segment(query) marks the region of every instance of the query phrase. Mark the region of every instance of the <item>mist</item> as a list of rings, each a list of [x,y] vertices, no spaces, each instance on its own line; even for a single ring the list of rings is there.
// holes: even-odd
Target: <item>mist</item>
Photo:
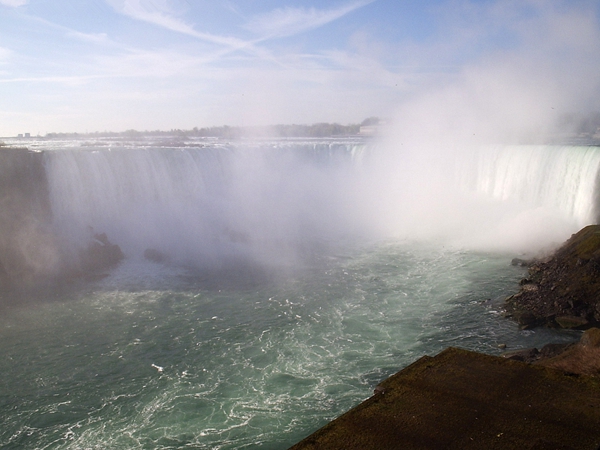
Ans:
[[[536,202],[522,194],[503,198],[465,187],[466,180],[476,172],[484,159],[500,147],[523,146],[522,152],[513,147],[514,158],[521,158],[521,168],[516,161],[509,175],[521,179],[522,189],[551,189],[541,177],[556,176],[560,172],[544,173],[547,163],[540,159],[537,168],[524,152],[531,145],[559,144],[575,137],[576,121],[566,124],[564,117],[576,113],[584,116],[599,107],[600,33],[596,16],[588,3],[576,3],[572,9],[556,3],[532,3],[534,13],[512,25],[505,24],[511,32],[511,45],[491,53],[487,53],[458,71],[455,75],[420,86],[396,109],[379,141],[379,160],[372,168],[368,197],[376,199],[378,211],[371,213],[383,226],[383,232],[413,238],[435,238],[447,244],[466,248],[523,253],[535,253],[555,246],[595,218],[590,211],[578,215],[547,202]],[[497,17],[499,22],[506,21],[519,6],[509,2],[503,2],[485,11],[488,17]],[[595,188],[588,185],[590,200]]]
[[[561,150],[559,143],[570,142],[582,124],[564,117],[584,118],[598,109],[600,94],[600,33],[595,2],[503,2],[479,4],[466,2],[438,5],[436,17],[441,23],[436,35],[423,41],[404,41],[376,45],[364,30],[349,39],[357,44],[355,53],[329,50],[318,55],[331,61],[344,61],[344,70],[330,70],[316,64],[312,74],[294,64],[272,71],[260,64],[230,72],[226,89],[249,94],[232,122],[265,121],[275,117],[294,117],[295,112],[311,110],[314,118],[337,109],[341,118],[364,111],[363,117],[391,110],[379,136],[356,152],[327,143],[294,145],[245,142],[194,151],[187,149],[100,149],[96,151],[62,151],[44,155],[54,231],[68,253],[74,254],[90,240],[89,226],[121,246],[128,257],[140,258],[146,249],[155,249],[177,261],[203,267],[218,267],[233,259],[284,267],[307,261],[315,251],[342,240],[396,239],[431,240],[458,248],[515,253],[535,253],[554,247],[597,217],[594,194],[597,158],[583,149]],[[417,68],[411,72],[401,67],[394,72],[384,64],[384,52]],[[232,103],[223,98],[210,102],[209,110]],[[111,114],[112,120],[128,119]],[[310,89],[298,89],[309,81]]]
[[[45,153],[54,228],[73,255],[86,246],[93,233],[106,233],[111,242],[118,244],[130,259],[142,259],[145,251],[151,249],[164,256],[170,263],[188,265],[201,269],[216,269],[243,264],[287,271],[307,262],[337,241],[368,233],[365,218],[358,212],[353,185],[359,181],[361,166],[353,157],[352,144],[336,142],[280,142],[248,141],[203,148],[129,148],[93,151],[81,150],[49,152]]]

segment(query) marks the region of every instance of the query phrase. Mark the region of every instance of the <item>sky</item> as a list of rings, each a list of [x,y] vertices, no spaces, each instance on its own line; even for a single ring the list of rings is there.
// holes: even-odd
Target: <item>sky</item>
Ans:
[[[223,125],[242,126],[322,122],[357,123],[370,116],[405,119],[414,112],[426,121],[430,115],[452,127],[457,117],[475,118],[483,115],[518,126],[536,116],[532,126],[541,126],[549,114],[600,110],[600,2],[596,0],[336,0],[0,0],[0,136],[14,136],[20,133],[74,132],[188,129]]]

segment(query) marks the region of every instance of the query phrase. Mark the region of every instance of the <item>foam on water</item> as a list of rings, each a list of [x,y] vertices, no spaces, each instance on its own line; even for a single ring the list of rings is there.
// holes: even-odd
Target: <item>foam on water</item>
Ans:
[[[134,261],[123,264],[111,276],[54,303],[13,312],[2,319],[2,370],[5,375],[1,443],[8,446],[72,448],[285,448],[366,397],[380,380],[422,355],[436,353],[450,344],[496,354],[498,342],[513,347],[538,345],[548,340],[565,339],[548,331],[521,333],[514,324],[499,317],[494,303],[480,304],[511,292],[524,270],[510,266],[508,256],[442,250],[438,247],[392,242],[345,250],[334,258],[324,258],[308,270],[277,282],[222,289],[194,278],[192,273],[162,273],[165,289],[148,289],[148,273],[155,270]],[[135,273],[140,285],[117,290],[118,280]]]

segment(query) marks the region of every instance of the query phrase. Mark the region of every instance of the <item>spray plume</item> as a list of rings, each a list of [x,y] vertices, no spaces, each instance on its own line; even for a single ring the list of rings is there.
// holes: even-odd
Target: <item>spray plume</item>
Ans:
[[[527,252],[565,240],[571,232],[595,219],[593,209],[575,214],[558,201],[548,200],[554,193],[550,177],[575,177],[587,186],[588,192],[571,192],[571,202],[594,202],[596,157],[588,155],[588,159],[577,154],[586,150],[572,150],[574,161],[550,161],[564,156],[554,147],[532,149],[531,145],[557,143],[573,133],[573,127],[565,128],[565,117],[575,112],[585,115],[598,105],[600,86],[597,75],[600,71],[600,33],[597,16],[591,5],[578,3],[573,9],[556,4],[529,2],[534,12],[525,20],[510,26],[516,43],[467,66],[459,73],[444,82],[427,85],[399,107],[379,143],[382,151],[372,175],[374,181],[368,196],[377,195],[379,220],[386,232],[415,237],[444,238],[446,242],[478,249]],[[520,6],[505,1],[502,17],[511,17],[506,10]],[[512,165],[502,173],[501,158],[512,160]],[[519,194],[509,195],[511,183],[521,185]],[[527,190],[536,191],[536,195],[527,195]],[[496,183],[496,190],[489,187],[489,183]],[[498,186],[504,182],[504,191]]]

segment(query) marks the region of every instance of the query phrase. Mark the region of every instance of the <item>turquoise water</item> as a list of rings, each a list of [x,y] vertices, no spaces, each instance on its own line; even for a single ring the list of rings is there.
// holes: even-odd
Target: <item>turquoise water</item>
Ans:
[[[104,449],[121,448],[136,449],[285,449],[372,394],[374,385],[426,353],[432,355],[451,345],[496,354],[500,343],[507,344],[509,349],[569,340],[575,337],[546,330],[522,331],[498,313],[499,300],[515,291],[524,270],[510,265],[512,255],[467,252],[399,239],[339,247],[315,255],[312,261],[289,273],[270,273],[248,266],[231,267],[208,273],[180,266],[167,266],[130,258],[103,279],[30,295],[26,305],[4,310],[0,322],[0,369],[3,375],[0,390],[0,444],[1,448]]]

